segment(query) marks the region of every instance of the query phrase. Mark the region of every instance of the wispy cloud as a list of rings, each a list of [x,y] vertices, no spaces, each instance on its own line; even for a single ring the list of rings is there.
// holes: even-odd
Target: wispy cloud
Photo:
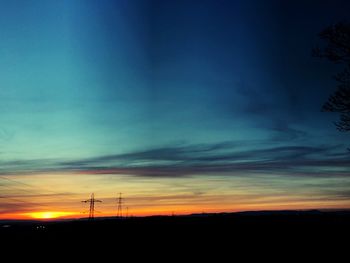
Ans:
[[[350,169],[350,154],[339,145],[327,146],[283,146],[254,149],[243,148],[230,141],[216,144],[176,145],[156,148],[119,154],[98,156],[91,158],[66,161],[62,160],[17,160],[5,162],[1,162],[1,174],[22,173],[63,172],[94,174],[126,174],[138,176],[161,177],[177,177],[210,174],[225,174],[229,176],[240,175],[247,173],[275,173],[299,176],[348,176]]]

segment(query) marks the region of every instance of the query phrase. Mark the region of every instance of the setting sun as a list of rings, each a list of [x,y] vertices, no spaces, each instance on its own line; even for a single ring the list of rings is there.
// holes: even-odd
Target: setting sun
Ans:
[[[55,211],[55,212],[50,211],[46,211],[44,212],[34,212],[27,214],[31,217],[37,219],[51,219],[68,216],[75,214],[72,212],[59,212]]]

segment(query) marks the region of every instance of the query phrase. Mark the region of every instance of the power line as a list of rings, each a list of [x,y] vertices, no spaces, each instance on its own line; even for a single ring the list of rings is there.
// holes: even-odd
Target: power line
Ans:
[[[16,186],[10,185],[1,185],[1,187],[5,187],[9,188],[12,187],[17,189],[21,191],[30,192],[34,192],[41,191],[48,192],[52,194],[58,194],[56,195],[63,194],[51,190],[29,184],[25,183],[22,182],[17,180],[11,179],[2,175],[0,175],[0,179],[1,179],[14,183],[31,188],[35,188],[33,190],[29,189],[20,188]]]
[[[30,185],[25,183],[12,179],[9,178],[2,175],[1,174],[0,179],[1,179],[5,180],[19,184],[26,186],[33,187]]]
[[[62,194],[51,190],[45,189],[41,187],[37,187],[17,180],[11,179],[2,175],[0,175],[0,180],[4,180],[11,182],[24,187],[19,187],[20,186],[6,184],[4,185],[0,185],[0,187],[9,189],[11,191],[15,191],[28,193],[32,195],[34,194],[39,195],[41,195],[37,193],[40,191],[50,192],[49,193],[57,195]],[[21,199],[27,197],[24,194],[20,200],[15,194],[15,197],[11,197],[14,195],[3,195],[1,196],[0,197],[0,201],[3,200],[8,200],[17,203],[12,203],[11,205],[21,206],[21,204],[25,204],[38,207],[51,208],[51,206],[42,203],[34,202],[23,200]],[[33,189],[28,189],[22,188],[25,187],[23,186],[32,188]],[[5,201],[0,203],[10,203]]]
[[[17,202],[14,204],[10,204],[13,205],[20,206],[20,204],[18,203],[28,204],[30,205],[42,207],[49,208],[50,206],[40,203],[29,202],[27,201],[21,200],[17,198],[10,197],[4,196],[0,196],[0,200],[2,199],[11,200]]]

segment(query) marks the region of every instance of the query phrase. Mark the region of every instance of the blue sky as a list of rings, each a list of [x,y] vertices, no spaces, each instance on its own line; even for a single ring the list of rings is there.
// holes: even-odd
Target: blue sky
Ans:
[[[329,24],[348,18],[349,1],[227,1],[183,1],[120,0],[110,1],[49,1],[37,0],[33,1],[1,1],[0,19],[0,120],[1,172],[3,176],[51,173],[67,173],[129,175],[144,178],[181,178],[194,175],[204,179],[210,176],[224,175],[228,178],[237,174],[272,174],[286,178],[283,185],[294,177],[318,180],[317,176],[335,178],[347,184],[349,135],[337,131],[332,123],[337,119],[337,115],[321,112],[320,108],[337,86],[331,76],[342,67],[311,57],[311,49],[321,42],[316,35]]]

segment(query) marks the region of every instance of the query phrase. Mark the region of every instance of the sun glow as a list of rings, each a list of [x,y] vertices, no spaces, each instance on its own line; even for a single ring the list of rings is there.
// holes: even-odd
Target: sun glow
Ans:
[[[37,219],[51,219],[63,217],[74,215],[76,213],[70,212],[62,212],[54,211],[56,212],[50,211],[45,211],[41,212],[34,212],[27,214],[31,217]]]

